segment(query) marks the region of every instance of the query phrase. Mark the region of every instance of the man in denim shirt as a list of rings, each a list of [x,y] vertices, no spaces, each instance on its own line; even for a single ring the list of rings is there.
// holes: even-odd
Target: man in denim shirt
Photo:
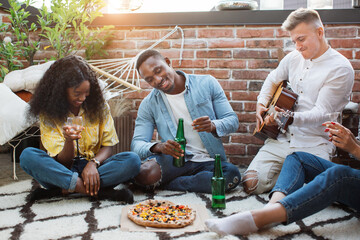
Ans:
[[[157,50],[147,50],[140,55],[137,61],[136,67],[142,78],[154,88],[151,92],[141,103],[138,112],[131,149],[142,158],[147,160],[142,164],[139,174],[136,178],[137,184],[156,187],[160,185],[165,189],[172,190],[211,193],[211,178],[213,176],[214,160],[214,154],[220,154],[227,191],[234,188],[239,184],[241,176],[237,167],[230,163],[226,162],[225,150],[222,144],[221,137],[236,131],[239,125],[237,116],[231,107],[221,87],[214,77],[207,75],[192,75],[179,71],[175,71],[170,65],[170,60],[163,57]],[[185,153],[181,150],[180,145],[174,141],[177,129],[178,118],[183,118],[185,135],[187,141]],[[185,155],[185,165],[179,168],[172,165],[173,157],[179,157]],[[155,127],[160,136],[161,143],[151,141]]]

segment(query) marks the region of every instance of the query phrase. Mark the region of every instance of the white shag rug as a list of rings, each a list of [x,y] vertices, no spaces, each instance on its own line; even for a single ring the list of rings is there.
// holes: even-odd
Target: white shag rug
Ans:
[[[214,232],[197,232],[193,233],[173,232],[125,232],[121,230],[120,225],[121,210],[125,206],[111,201],[98,201],[90,202],[88,198],[77,195],[38,201],[34,203],[26,202],[26,198],[32,189],[38,187],[37,183],[31,180],[27,180],[0,187],[0,239],[79,239],[109,240],[113,239],[142,240],[189,239],[193,240],[222,239]],[[221,238],[230,240],[235,239],[354,239],[360,239],[360,225],[359,216],[347,208],[340,206],[332,206],[320,212],[301,221],[286,226],[280,225],[246,236],[228,236]],[[195,204],[204,205],[208,210],[211,218],[228,216],[236,212],[260,208],[267,202],[268,198],[266,194],[255,196],[250,196],[243,192],[240,186],[226,196],[227,201],[225,211],[212,211],[211,206],[211,194],[177,192],[161,190],[149,193],[144,193],[138,190],[134,192],[135,203],[148,199],[166,199],[178,203],[190,205]]]

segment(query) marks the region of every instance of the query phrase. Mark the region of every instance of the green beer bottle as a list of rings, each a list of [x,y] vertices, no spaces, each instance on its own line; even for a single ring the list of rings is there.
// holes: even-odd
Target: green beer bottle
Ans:
[[[215,157],[214,168],[214,172],[213,176],[211,180],[212,190],[212,208],[217,209],[225,209],[225,180],[223,176],[222,168],[221,163],[221,159],[219,154],[216,154]]]
[[[183,167],[185,163],[185,154],[186,140],[184,134],[184,129],[183,118],[179,118],[178,126],[177,131],[176,138],[175,136],[175,141],[181,145],[181,148],[184,152],[184,156],[182,156],[178,158],[173,158],[173,165],[177,167]]]

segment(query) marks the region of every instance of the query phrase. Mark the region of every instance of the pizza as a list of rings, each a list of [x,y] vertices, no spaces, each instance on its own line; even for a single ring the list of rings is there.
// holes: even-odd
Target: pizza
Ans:
[[[196,216],[196,212],[192,209],[185,205],[177,205],[169,201],[165,200],[146,200],[135,205],[131,206],[128,212],[128,218],[132,220],[136,224],[147,227],[166,228],[181,228],[192,224]]]

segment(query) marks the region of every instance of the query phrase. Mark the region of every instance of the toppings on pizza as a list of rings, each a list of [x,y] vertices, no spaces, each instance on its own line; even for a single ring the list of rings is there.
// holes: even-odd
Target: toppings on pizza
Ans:
[[[195,218],[195,211],[185,205],[176,205],[169,201],[150,200],[146,200],[135,205],[130,208],[128,213],[128,217],[137,224],[144,226],[152,227],[167,228],[177,228],[184,227],[191,224]]]

